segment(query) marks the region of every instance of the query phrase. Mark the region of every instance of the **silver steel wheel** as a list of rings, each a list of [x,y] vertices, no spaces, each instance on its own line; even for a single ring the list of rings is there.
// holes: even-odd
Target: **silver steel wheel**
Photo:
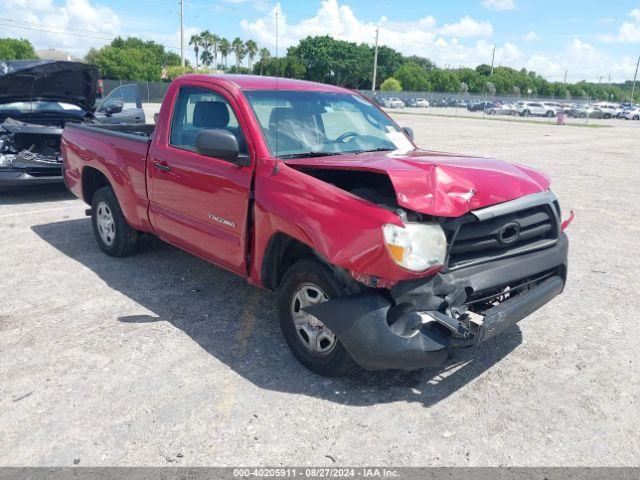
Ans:
[[[108,246],[112,246],[115,239],[115,224],[112,212],[109,206],[104,202],[99,202],[97,206],[96,217],[96,222],[99,234],[103,242]]]
[[[320,356],[328,355],[335,348],[336,342],[335,334],[316,318],[302,310],[305,307],[315,304],[321,303],[328,300],[326,293],[319,287],[310,283],[306,283],[299,286],[292,296],[290,306],[291,318],[298,338],[302,344],[310,353]]]

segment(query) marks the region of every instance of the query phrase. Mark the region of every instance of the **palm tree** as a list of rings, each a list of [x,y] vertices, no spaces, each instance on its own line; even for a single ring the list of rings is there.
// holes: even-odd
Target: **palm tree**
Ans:
[[[238,37],[237,37],[232,41],[231,46],[236,58],[236,72],[240,74],[240,65],[243,59],[245,54],[245,50],[243,41]]]
[[[248,67],[251,73],[252,68],[253,60],[255,56],[258,52],[258,46],[254,40],[250,39],[245,44],[245,50],[247,55]]]
[[[228,67],[228,56],[231,50],[231,45],[229,41],[225,38],[221,38],[218,45],[218,49],[224,61],[225,69]]]
[[[193,48],[195,53],[196,65],[196,71],[199,67],[198,63],[199,55],[199,51],[202,40],[201,36],[198,34],[194,34],[190,37],[189,44],[189,45],[194,47]]]
[[[270,51],[266,48],[261,48],[259,52],[260,60],[260,75],[263,75],[263,72],[265,64],[270,58]]]
[[[206,66],[210,66],[213,60],[212,52],[208,49],[206,49],[201,52],[201,60],[203,65]]]
[[[214,34],[211,37],[211,41],[213,52],[213,62],[214,68],[217,68],[217,63],[219,46],[220,38],[218,35]]]
[[[201,46],[203,50],[201,56],[203,63],[207,67],[211,65],[212,57],[211,51],[213,36],[207,29],[200,34],[201,40]]]

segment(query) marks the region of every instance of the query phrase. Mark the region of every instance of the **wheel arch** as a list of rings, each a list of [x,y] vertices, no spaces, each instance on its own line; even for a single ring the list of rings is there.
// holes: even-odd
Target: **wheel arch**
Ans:
[[[111,186],[111,183],[105,174],[96,168],[89,166],[85,166],[82,170],[82,194],[84,202],[90,205],[94,194],[99,189],[106,186]]]
[[[312,247],[285,233],[281,232],[276,232],[270,238],[264,255],[260,271],[262,283],[267,289],[276,290],[280,284],[286,272],[294,263],[305,258],[321,258]]]

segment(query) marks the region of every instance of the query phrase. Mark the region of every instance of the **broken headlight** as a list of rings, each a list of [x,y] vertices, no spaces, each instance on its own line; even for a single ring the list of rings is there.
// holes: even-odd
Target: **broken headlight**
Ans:
[[[445,234],[441,226],[435,223],[414,223],[408,222],[403,227],[391,224],[384,224],[383,229],[385,243],[390,256],[402,267],[415,272],[422,272],[434,267],[443,265],[446,258],[447,243]]]

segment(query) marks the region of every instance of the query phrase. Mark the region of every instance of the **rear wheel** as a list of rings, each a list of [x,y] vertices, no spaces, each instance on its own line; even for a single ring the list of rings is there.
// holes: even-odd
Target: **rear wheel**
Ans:
[[[640,118],[640,116],[639,115],[635,115],[631,118],[634,120],[639,120]]]
[[[530,111],[529,110],[525,110],[522,112],[522,116],[527,117],[530,115]]]
[[[94,234],[99,247],[102,251],[111,256],[116,257],[122,257],[130,255],[136,251],[140,233],[129,226],[123,214],[112,187],[103,187],[96,191],[92,199],[92,222]]]
[[[278,291],[278,305],[281,330],[292,353],[308,369],[318,374],[326,376],[339,376],[347,373],[355,367],[355,363],[332,331],[316,318],[303,311],[304,307],[323,302],[332,298],[347,295],[344,287],[327,266],[314,259],[299,260],[287,271]]]
[[[547,111],[546,113],[546,117],[550,118],[556,115],[554,113],[553,111]]]

